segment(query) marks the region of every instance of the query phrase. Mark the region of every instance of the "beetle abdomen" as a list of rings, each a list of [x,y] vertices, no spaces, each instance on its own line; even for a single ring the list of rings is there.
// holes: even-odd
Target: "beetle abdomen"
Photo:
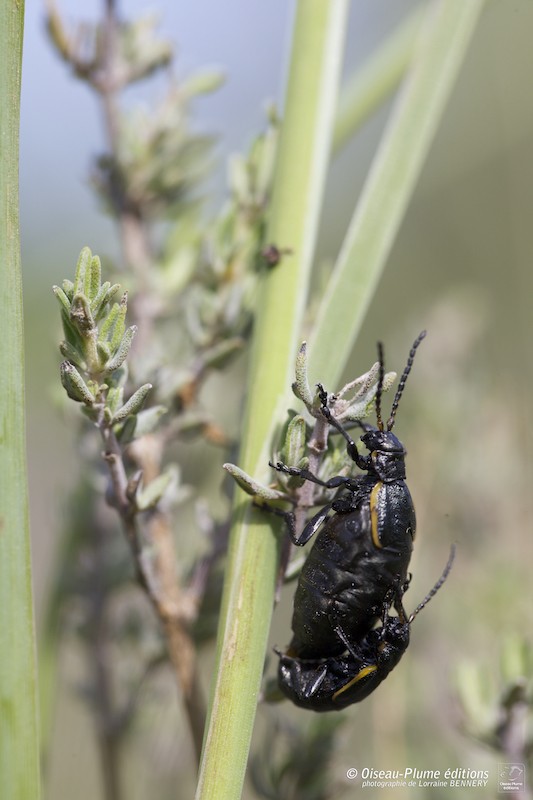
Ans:
[[[407,486],[402,481],[399,486],[395,484],[382,484],[377,501],[373,527],[370,498],[349,514],[338,514],[331,518],[319,534],[302,570],[295,595],[292,625],[294,635],[288,651],[300,658],[316,658],[327,654],[337,654],[343,652],[343,646],[334,629],[338,623],[353,641],[366,634],[374,625],[391,587],[402,587],[407,579],[407,572],[413,545],[413,534],[416,525],[414,509]],[[379,547],[374,542],[376,530],[379,536]]]

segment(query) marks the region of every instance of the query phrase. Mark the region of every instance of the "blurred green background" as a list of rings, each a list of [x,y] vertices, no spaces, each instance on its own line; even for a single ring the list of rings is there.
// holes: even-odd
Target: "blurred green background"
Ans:
[[[422,327],[428,330],[401,406],[396,432],[408,448],[408,476],[419,520],[412,581],[405,605],[411,611],[439,576],[452,541],[459,543],[456,564],[446,587],[413,626],[412,645],[400,666],[372,699],[349,710],[331,776],[351,797],[357,790],[343,778],[348,767],[490,768],[494,795],[498,758],[462,733],[461,712],[454,688],[455,667],[466,658],[491,666],[497,663],[498,645],[508,633],[530,634],[532,542],[531,333],[533,226],[533,3],[529,0],[488,0],[470,51],[366,321],[346,377],[361,374],[375,359],[375,340],[384,340],[388,369],[402,370],[409,345]],[[35,594],[38,622],[45,604],[68,492],[77,469],[73,434],[58,405],[59,319],[50,287],[72,272],[79,251],[86,243],[101,255],[118,253],[113,226],[101,215],[87,182],[89,158],[102,148],[101,120],[94,99],[70,76],[47,44],[41,3],[28,3],[23,75],[21,161],[22,230],[25,301],[28,438]],[[206,64],[222,65],[228,76],[222,91],[197,103],[197,127],[221,136],[208,204],[215,209],[223,197],[224,160],[236,148],[242,150],[263,125],[266,100],[280,100],[293,5],[279,0],[263,4],[237,0],[175,4],[162,0],[156,6],[166,33],[178,43],[177,73],[184,74]],[[76,691],[84,667],[75,651],[65,653],[50,764],[49,798],[97,798],[99,781],[88,714]],[[333,163],[323,217],[317,262],[317,286],[321,285],[337,252],[390,108],[378,112]],[[167,705],[152,703],[160,715],[142,723],[158,728],[156,738],[139,729],[132,740],[131,798],[144,797],[157,780],[161,797],[174,797],[173,776],[190,758],[187,742],[176,733],[174,688],[170,679],[155,690]],[[416,4],[405,0],[355,0],[347,40],[347,73],[351,72]],[[291,587],[274,616],[272,644],[288,643]],[[263,747],[264,728],[281,709],[276,707],[259,711],[256,747]],[[67,15],[95,14],[99,4],[62,2]],[[215,462],[207,478],[217,492],[223,476]],[[286,718],[308,723],[308,713],[283,707]],[[134,16],[144,4],[122,2],[122,13]],[[159,91],[156,81],[143,90],[147,99]],[[238,430],[238,412],[235,408],[233,434]],[[185,480],[195,478],[194,461]],[[183,798],[193,790],[183,781]]]

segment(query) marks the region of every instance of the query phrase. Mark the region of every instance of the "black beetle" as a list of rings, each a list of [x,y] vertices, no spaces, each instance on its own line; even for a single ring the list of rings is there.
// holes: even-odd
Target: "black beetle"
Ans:
[[[342,653],[345,647],[334,629],[341,627],[349,641],[359,641],[377,621],[388,593],[393,589],[404,586],[413,546],[416,524],[413,502],[405,480],[405,448],[392,432],[399,402],[412,367],[416,350],[425,335],[424,330],[413,344],[393,402],[390,416],[385,427],[381,417],[381,399],[384,375],[383,347],[378,344],[380,369],[376,400],[377,428],[359,422],[365,431],[361,439],[371,454],[365,456],[358,453],[356,444],[345,429],[332,415],[327,403],[327,393],[319,386],[323,416],[346,438],[348,455],[367,474],[354,477],[336,476],[325,482],[307,470],[290,467],[280,462],[271,465],[281,472],[303,478],[330,489],[337,488],[344,490],[309,520],[299,537],[295,535],[293,514],[286,514],[292,541],[302,547],[318,531],[318,535],[301,572],[295,595],[292,625],[293,637],[286,655],[302,659],[324,658]]]
[[[339,655],[323,659],[299,659],[279,652],[278,684],[282,692],[297,706],[319,712],[342,709],[366,698],[378,687],[399,662],[408,647],[410,639],[410,626],[417,615],[444,583],[451,569],[456,549],[452,547],[448,562],[439,580],[411,615],[407,618],[402,601],[404,588],[400,588],[384,602],[381,627],[371,630],[358,642],[350,642],[339,625],[334,630],[345,652]],[[388,616],[391,606],[395,606],[398,616]]]

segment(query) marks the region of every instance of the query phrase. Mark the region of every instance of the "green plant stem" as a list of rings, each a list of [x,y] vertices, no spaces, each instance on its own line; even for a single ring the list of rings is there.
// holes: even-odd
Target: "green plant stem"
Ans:
[[[319,312],[309,345],[309,362],[311,379],[319,379],[331,388],[337,384],[378,283],[453,87],[485,0],[440,0],[430,6],[413,55],[412,64],[374,161],[362,195],[353,216]],[[331,358],[331,342],[335,342],[335,359]]]
[[[268,481],[268,464],[274,424],[285,411],[304,309],[330,149],[334,110],[338,88],[347,6],[346,0],[299,0],[296,13],[285,107],[272,199],[267,242],[292,250],[269,273],[259,290],[260,302],[254,335],[247,406],[239,464],[248,473]],[[223,800],[240,798],[262,673],[277,576],[278,542],[272,531],[272,520],[250,507],[249,499],[237,491],[218,641],[218,665],[204,747],[197,798]]]
[[[388,99],[398,86],[406,73],[413,54],[415,40],[426,12],[425,6],[419,6],[405,19],[379,47],[353,76],[342,89],[335,124],[332,149],[335,154],[344,147],[353,135],[382,103]]]
[[[36,800],[40,795],[39,754],[35,640],[32,593],[25,442],[23,323],[20,259],[18,181],[20,90],[24,2],[1,2],[0,7],[0,235],[0,536],[0,797],[12,800]]]

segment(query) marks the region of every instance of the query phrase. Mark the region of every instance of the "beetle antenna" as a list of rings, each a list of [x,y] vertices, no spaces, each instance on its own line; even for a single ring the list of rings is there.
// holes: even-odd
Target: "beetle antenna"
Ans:
[[[378,348],[379,372],[378,382],[375,401],[377,424],[379,431],[383,432],[384,428],[381,413],[381,402],[383,390],[384,378],[385,371],[384,370],[384,351],[382,342],[378,342],[377,346]]]
[[[392,405],[391,414],[387,422],[387,431],[391,431],[395,422],[395,418],[399,403],[405,387],[407,379],[412,368],[417,348],[426,335],[426,331],[424,329],[418,336],[414,342],[409,354],[406,366],[401,377],[395,397]],[[381,426],[379,430],[384,430]]]
[[[409,617],[408,622],[411,624],[420,611],[421,611],[439,590],[446,580],[451,570],[455,558],[456,548],[454,544],[452,544],[448,561],[441,576],[429,593],[424,599],[416,608]]]

